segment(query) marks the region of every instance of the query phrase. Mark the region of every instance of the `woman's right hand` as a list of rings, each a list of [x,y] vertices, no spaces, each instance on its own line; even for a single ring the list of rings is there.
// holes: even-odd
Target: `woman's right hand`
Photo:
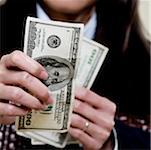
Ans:
[[[31,58],[20,51],[15,51],[11,53],[2,57],[0,61],[0,123],[5,124],[9,124],[14,122],[16,116],[21,116],[25,115],[32,109],[41,110],[46,108],[46,105],[52,103],[52,99],[48,90],[48,89],[39,79],[43,80],[47,79],[48,75],[45,69],[37,62]],[[28,89],[26,90],[23,89]]]

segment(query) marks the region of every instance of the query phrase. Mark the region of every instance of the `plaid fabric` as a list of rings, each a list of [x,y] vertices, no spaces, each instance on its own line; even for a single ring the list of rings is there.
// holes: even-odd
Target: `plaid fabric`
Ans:
[[[14,124],[12,125],[0,125],[0,150],[58,150],[58,148],[52,147],[53,146],[47,144],[45,145],[32,145],[30,139],[22,137],[16,134],[15,130],[15,126]],[[81,148],[78,144],[73,144],[75,145],[70,145],[65,147],[65,150],[82,150],[82,146]]]
[[[30,149],[43,150],[49,149],[54,150],[52,149],[56,150],[57,149],[48,145],[31,145],[30,139],[25,138],[17,135],[15,131],[15,125],[13,124],[11,125],[0,125],[0,150],[32,150]],[[150,132],[151,130],[149,119],[147,119],[148,121],[141,119],[136,118],[131,116],[120,115],[116,117],[118,118],[117,119],[121,121],[125,124],[129,126],[137,128],[141,128],[143,130],[141,131],[146,131]],[[73,150],[73,146],[72,149],[70,146],[65,148],[67,150]],[[75,144],[74,149],[74,150],[78,150],[82,148],[78,147],[76,149],[76,145]]]
[[[18,140],[17,141],[17,136],[15,130],[15,126],[13,125],[1,125],[0,128],[0,150],[15,150],[15,147],[20,144]]]

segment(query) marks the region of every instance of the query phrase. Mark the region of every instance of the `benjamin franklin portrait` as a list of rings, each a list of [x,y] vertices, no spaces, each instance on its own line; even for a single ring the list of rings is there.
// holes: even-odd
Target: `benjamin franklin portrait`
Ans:
[[[69,82],[73,77],[74,72],[73,67],[69,61],[63,58],[62,58],[55,56],[45,56],[41,57],[34,59],[39,62],[43,67],[44,65],[44,67],[48,73],[48,75],[49,75],[47,80],[43,81],[43,82],[51,91],[55,91],[60,89],[62,88],[69,83]]]

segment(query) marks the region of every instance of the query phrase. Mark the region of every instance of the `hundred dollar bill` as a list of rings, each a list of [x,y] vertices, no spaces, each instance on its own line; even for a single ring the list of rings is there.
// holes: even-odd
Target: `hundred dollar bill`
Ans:
[[[54,101],[53,105],[49,105],[47,109],[43,111],[39,111],[33,110],[25,116],[21,117],[17,117],[16,122],[16,128],[18,131],[37,130],[50,130],[60,132],[66,132],[70,124],[70,117],[71,115],[74,96],[74,79],[76,71],[76,65],[79,58],[79,51],[81,47],[82,36],[83,30],[83,24],[79,24],[59,22],[55,21],[46,22],[36,18],[28,17],[26,23],[25,35],[24,46],[24,51],[26,54],[34,59],[44,66],[47,71],[49,76],[47,80],[43,82],[49,89],[52,94]]]
[[[42,142],[33,138],[31,140],[31,144],[34,145],[44,145],[46,144]]]
[[[78,70],[76,76],[76,86],[81,86],[90,89],[101,67],[108,52],[108,48],[92,40],[85,38],[83,38],[82,47],[80,53],[80,61],[78,66]]]
[[[26,132],[26,134],[25,135],[30,137],[32,139],[32,143],[35,144],[39,142],[43,142],[42,143],[51,145],[58,148],[64,148],[66,145],[68,138],[67,134],[65,133],[60,133],[48,131],[49,132],[41,131],[35,131],[31,132]]]
[[[80,62],[78,68],[78,70],[76,76],[76,86],[82,86],[88,89],[90,89],[101,67],[104,61],[109,50],[108,48],[103,45],[92,40],[90,40],[84,37],[82,45],[82,50],[80,52]],[[66,145],[78,143],[78,141],[76,140],[68,134],[67,142]]]
[[[82,86],[89,89],[92,85],[97,75],[98,71],[99,71],[108,52],[108,48],[98,43],[93,41],[86,38],[83,38],[82,43],[82,45],[80,53],[80,59],[76,76],[76,85],[78,86]],[[67,133],[61,134],[63,133],[56,133],[50,132],[48,133],[37,131],[33,132],[28,132],[28,134],[27,135],[32,138],[35,138],[36,140],[33,140],[33,143],[38,143],[35,141],[38,140],[44,143],[49,144],[56,147],[61,148],[66,147],[64,146],[68,144],[72,144],[79,143]],[[56,139],[57,136],[57,141]]]

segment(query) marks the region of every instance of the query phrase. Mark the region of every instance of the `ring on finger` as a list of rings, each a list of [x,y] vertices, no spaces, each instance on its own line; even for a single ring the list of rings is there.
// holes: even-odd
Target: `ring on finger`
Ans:
[[[85,131],[89,128],[90,124],[90,122],[86,121],[85,124],[83,131]]]

